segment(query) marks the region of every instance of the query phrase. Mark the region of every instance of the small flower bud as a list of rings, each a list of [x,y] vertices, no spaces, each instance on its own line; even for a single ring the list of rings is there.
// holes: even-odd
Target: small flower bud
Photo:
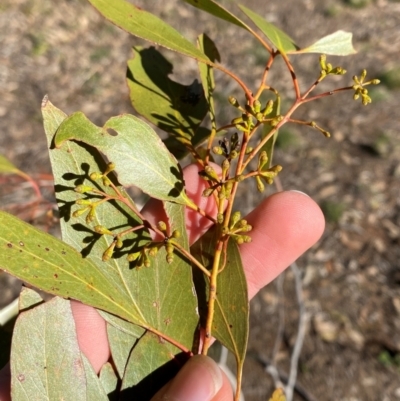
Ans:
[[[326,56],[327,55],[324,54],[320,55],[319,60],[320,65],[322,70],[326,70]]]
[[[219,183],[220,179],[214,169],[210,166],[206,166],[204,170],[205,174],[212,180]]]
[[[212,148],[213,153],[219,155],[225,154],[224,153],[224,152],[222,148],[223,147],[217,146],[216,146]]]
[[[281,165],[275,165],[273,166],[272,166],[269,170],[277,174],[278,173],[283,169]]]
[[[270,123],[272,127],[276,127],[283,119],[283,116],[281,115],[280,115],[276,116],[276,117],[272,119]]]
[[[360,76],[360,81],[363,82],[367,75],[367,70],[365,69],[363,69]]]
[[[240,245],[244,243],[244,240],[242,236],[235,236],[235,240],[238,245]]]
[[[111,162],[107,164],[107,167],[105,173],[104,173],[105,175],[109,173],[115,169],[115,163]]]
[[[89,177],[90,177],[91,180],[95,181],[101,178],[102,176],[102,174],[98,172],[95,172],[91,173]]]
[[[231,159],[234,159],[238,157],[239,156],[239,152],[236,150],[232,150],[229,155],[230,160]]]
[[[258,176],[256,176],[257,188],[258,192],[264,192],[265,186],[263,182],[262,182],[260,177]]]
[[[89,212],[87,216],[86,217],[86,223],[89,224],[95,220],[95,217],[96,211],[95,207],[91,207]]]
[[[167,254],[166,257],[166,261],[169,265],[170,264],[173,262],[174,258],[173,254]]]
[[[222,213],[218,213],[217,216],[217,222],[220,224],[222,224],[224,220],[224,215]]]
[[[178,230],[174,230],[171,235],[172,238],[180,238],[181,236],[181,232]]]
[[[79,199],[75,201],[75,204],[80,205],[92,205],[92,200],[86,199]]]
[[[78,186],[74,188],[74,191],[78,193],[85,193],[90,192],[94,190],[95,190],[95,188],[85,185],[78,185]]]
[[[230,223],[229,225],[230,229],[233,229],[236,224],[238,223],[241,218],[241,212],[239,211],[235,211],[231,216]]]
[[[263,116],[266,116],[272,112],[273,108],[273,101],[271,100],[269,100],[266,105],[266,107],[262,110]]]
[[[238,227],[244,228],[243,227],[247,226],[247,220],[243,219],[241,219],[238,223]]]
[[[127,255],[127,258],[128,262],[132,262],[138,259],[141,253],[140,251],[132,253],[131,253]]]
[[[149,256],[154,257],[155,257],[158,252],[158,248],[155,246],[153,247],[151,247],[148,252]]]
[[[240,117],[234,118],[231,122],[231,124],[236,125],[241,124],[243,121],[243,115]]]
[[[105,227],[101,225],[97,225],[94,227],[94,231],[99,234],[104,235],[115,235],[112,232]]]
[[[244,235],[242,237],[244,242],[246,243],[250,243],[252,240],[250,236]]]
[[[211,196],[215,189],[213,188],[207,188],[202,192],[202,196],[204,197],[208,197]]]
[[[102,179],[103,185],[107,187],[109,187],[111,185],[111,181],[110,180],[107,176],[103,176]]]
[[[82,215],[88,210],[89,210],[89,207],[85,207],[85,208],[80,209],[73,212],[73,217],[78,217]]]
[[[121,249],[123,246],[123,241],[121,237],[117,237],[116,240],[116,247],[117,249]]]
[[[228,99],[229,103],[233,106],[237,108],[239,107],[239,104],[236,98],[232,96],[229,96]]]
[[[261,102],[257,99],[256,99],[253,104],[254,111],[255,113],[259,113],[261,109]]]
[[[172,244],[171,243],[167,243],[165,246],[165,247],[167,254],[172,254],[174,250],[174,248]]]
[[[105,262],[109,260],[112,256],[114,250],[115,244],[116,246],[116,241],[113,241],[111,244],[103,254],[102,257],[102,261]]]
[[[249,145],[246,149],[245,153],[246,155],[251,153],[253,151],[253,147],[249,147]]]
[[[373,79],[372,81],[371,79],[371,84],[376,85],[377,85],[381,82],[380,81],[379,79]]]
[[[163,221],[159,221],[157,224],[158,228],[165,233],[167,230],[167,226],[165,222]]]
[[[259,155],[258,160],[258,170],[262,170],[262,169],[268,161],[268,157],[266,151],[262,151]]]

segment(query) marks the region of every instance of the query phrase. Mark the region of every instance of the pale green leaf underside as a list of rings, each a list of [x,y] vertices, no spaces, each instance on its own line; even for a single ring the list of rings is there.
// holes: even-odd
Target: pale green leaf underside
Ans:
[[[320,39],[316,42],[310,46],[300,50],[299,50],[294,53],[318,53],[341,56],[344,56],[356,53],[356,52],[352,44],[352,33],[340,30],[335,32]]]
[[[263,18],[259,15],[248,8],[240,4],[237,4],[240,8],[254,23],[266,36],[272,43],[280,52],[285,53],[296,51],[298,48],[292,39],[285,33],[274,25],[268,22]]]
[[[110,2],[109,0],[88,0],[104,17],[114,24],[131,34],[139,37],[182,54],[206,63],[211,61],[191,43],[172,27],[157,17],[148,12],[137,7],[124,0],[114,0]]]
[[[41,401],[55,400],[76,401],[88,401],[94,399],[87,396],[87,380],[76,336],[74,322],[69,303],[61,298],[55,298],[31,310],[22,313],[18,319],[14,331],[11,359],[12,385],[12,399],[20,401],[30,401],[34,400]],[[99,401],[103,401],[106,399],[98,397]]]
[[[78,183],[93,185],[86,173],[98,170],[103,171],[105,163],[95,149],[86,145],[82,142],[68,141],[59,149],[50,149],[50,156],[55,179],[58,204],[62,211],[61,225],[63,232],[63,239],[76,248],[83,251],[87,258],[94,261],[98,269],[118,291],[126,296],[125,301],[128,309],[136,310],[145,323],[116,314],[136,324],[164,333],[187,347],[191,347],[194,331],[199,318],[195,312],[196,300],[192,292],[193,286],[189,264],[178,257],[172,265],[165,265],[165,250],[161,250],[149,268],[139,270],[130,265],[126,258],[126,250],[122,248],[122,254],[111,258],[107,263],[101,260],[102,253],[113,239],[108,236],[96,237],[86,223],[84,217],[72,218],[67,206],[82,196],[75,193],[72,189]],[[122,204],[114,205],[108,202],[100,206],[93,225],[100,224],[108,228],[117,227],[125,228],[139,223],[130,211]],[[48,102],[42,107],[47,136],[50,144],[55,133],[63,119],[62,112]],[[136,337],[142,335],[143,330],[118,318],[102,313],[103,317],[115,328]],[[138,245],[143,244],[150,239],[145,231],[126,238]],[[178,305],[182,314],[171,320]],[[121,192],[128,196],[122,187],[118,187]],[[105,193],[110,189],[100,187]]]
[[[119,183],[125,187],[136,186],[152,197],[162,200],[168,200],[187,205],[188,200],[184,190],[184,184],[182,174],[176,161],[154,131],[145,123],[133,115],[126,114],[109,119],[102,128],[90,122],[82,112],[76,112],[63,121],[56,133],[55,140],[56,147],[60,148],[66,140],[72,140],[81,141],[97,149],[108,158],[109,162],[114,162]]]

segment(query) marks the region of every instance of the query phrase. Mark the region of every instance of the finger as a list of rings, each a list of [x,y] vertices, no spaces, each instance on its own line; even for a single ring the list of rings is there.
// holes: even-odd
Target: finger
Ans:
[[[211,358],[201,355],[197,355],[189,359],[173,380],[161,389],[152,399],[152,401],[170,400],[179,401],[227,401],[233,399],[232,390],[228,379],[215,362]]]
[[[88,359],[93,367],[96,373],[98,373],[103,365],[105,363],[109,360],[110,352],[107,335],[106,323],[95,308],[83,304],[77,301],[71,301],[71,306],[76,328],[78,343],[81,350]]]
[[[10,368],[9,362],[7,365],[3,367],[0,371],[0,401],[11,401],[11,390],[10,385],[11,381]]]
[[[276,193],[266,199],[252,212],[246,218],[249,224],[253,226],[251,233],[252,242],[240,245],[240,250],[248,284],[249,297],[250,299],[263,287],[270,282],[309,248],[316,243],[323,233],[325,224],[323,214],[318,205],[307,195],[294,191]]]

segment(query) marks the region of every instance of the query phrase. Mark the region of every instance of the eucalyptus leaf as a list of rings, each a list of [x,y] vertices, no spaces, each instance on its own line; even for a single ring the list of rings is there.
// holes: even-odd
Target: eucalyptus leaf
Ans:
[[[118,182],[125,187],[136,186],[152,197],[159,199],[172,201],[186,205],[190,202],[185,193],[182,173],[176,161],[166,148],[155,132],[145,123],[133,115],[122,115],[109,119],[103,127],[98,127],[87,119],[82,112],[76,112],[63,121],[57,131],[55,138],[55,146],[60,149],[64,142],[71,140],[80,141],[95,148],[107,157],[109,161],[115,163],[115,171],[118,175]]]
[[[197,146],[209,136],[209,130],[199,126],[207,112],[207,104],[201,84],[195,79],[191,85],[183,85],[172,80],[169,75],[173,73],[173,65],[157,50],[153,47],[147,48],[133,47],[134,58],[128,61],[127,81],[130,92],[130,98],[133,106],[139,114],[158,127],[171,135],[165,142],[168,148],[178,159],[187,154],[187,149],[183,144],[190,144],[193,148]]]
[[[172,50],[203,62],[208,63],[211,61],[191,43],[172,27],[154,15],[124,0],[114,0],[111,2],[107,0],[88,0],[104,17],[114,24],[131,34]]]
[[[150,267],[138,270],[127,262],[124,248],[106,263],[101,261],[102,252],[111,242],[108,236],[95,236],[82,218],[74,219],[70,218],[73,201],[78,196],[72,189],[77,183],[91,185],[86,169],[91,166],[95,169],[100,169],[102,160],[95,149],[79,142],[68,141],[59,149],[53,148],[49,151],[59,195],[59,205],[69,204],[69,209],[63,211],[61,222],[64,231],[63,238],[80,250],[82,242],[88,244],[84,250],[86,257],[95,261],[99,272],[107,276],[110,283],[117,285],[119,293],[124,294],[127,307],[132,311],[136,310],[141,317],[137,319],[128,318],[120,313],[115,314],[133,323],[173,338],[184,347],[190,348],[198,320],[196,312],[196,299],[192,291],[193,285],[189,263],[177,255],[173,264],[167,265],[165,260],[166,254],[163,248],[154,259]],[[131,226],[137,224],[131,211],[122,205],[106,202],[100,209],[94,224],[101,224],[109,228]],[[47,101],[42,109],[49,143],[54,143],[50,139],[61,123],[60,118],[53,120],[53,116],[60,116],[60,111]],[[101,312],[108,322],[120,330],[139,336],[144,332],[136,327]],[[147,242],[150,238],[147,233],[142,233],[137,237],[128,237],[126,246],[134,248]],[[181,315],[176,319],[170,319],[179,306]],[[106,187],[100,188],[106,192]],[[123,188],[118,187],[123,194]]]
[[[242,21],[236,16],[215,1],[211,0],[183,0],[184,2],[189,4],[212,15],[228,22],[236,25],[252,33],[252,30],[246,23]]]
[[[352,33],[341,30],[335,32],[320,39],[312,45],[300,50],[299,50],[294,53],[321,53],[331,55],[344,56],[357,53],[352,44]]]
[[[34,290],[26,287],[23,287],[20,294],[19,299],[19,311],[21,312],[32,308],[44,302],[43,298]]]
[[[0,155],[0,174],[17,174],[21,171],[19,169],[4,156],[2,155]]]
[[[212,335],[234,354],[238,365],[238,371],[242,371],[247,346],[249,326],[249,307],[246,278],[244,272],[238,247],[234,241],[230,240],[227,247],[226,254],[226,263],[224,267],[225,256],[223,256],[220,266],[223,270],[218,276],[216,301]],[[192,246],[192,254],[199,259],[207,269],[211,267],[214,253],[214,247],[216,236],[216,230],[215,227],[209,231]],[[199,306],[200,316],[204,319],[207,313],[207,302],[209,295],[209,280],[205,279],[203,274],[199,274],[198,270],[194,270],[196,287],[199,299]]]
[[[299,48],[294,42],[287,34],[271,23],[270,23],[258,14],[243,5],[239,4],[238,5],[240,8],[254,23],[266,36],[278,50],[282,53],[286,53],[295,51]]]
[[[81,353],[81,357],[85,373],[86,381],[86,401],[109,401],[108,396],[100,380],[89,361],[83,353]]]
[[[187,355],[182,354],[178,349],[167,343],[151,333],[147,332],[140,340],[131,353],[123,380],[121,389],[122,401],[126,401],[134,399],[142,401],[149,401],[156,392],[164,385],[175,376],[180,367],[187,360]]]
[[[199,70],[202,83],[204,89],[205,97],[207,102],[210,115],[211,123],[214,130],[216,130],[216,122],[214,100],[213,93],[215,89],[215,81],[214,77],[213,68],[209,65],[199,63]],[[215,44],[206,34],[203,34],[198,37],[198,46],[202,52],[206,54],[213,62],[221,61],[220,55],[217,48]]]
[[[11,358],[11,393],[12,399],[20,401],[44,400],[86,401],[86,376],[76,336],[74,322],[69,302],[57,297],[52,300],[33,309],[24,312],[18,317],[14,331]]]
[[[100,381],[104,390],[108,397],[109,401],[118,401],[118,378],[111,363],[108,362],[102,366],[99,376]]]
[[[124,375],[129,356],[133,348],[139,337],[132,335],[110,324],[107,324],[107,336],[109,341],[112,358],[120,378],[122,378]]]

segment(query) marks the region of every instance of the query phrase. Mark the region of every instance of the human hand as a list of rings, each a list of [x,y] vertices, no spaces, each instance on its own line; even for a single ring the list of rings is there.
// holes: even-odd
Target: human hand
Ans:
[[[322,212],[316,203],[306,195],[292,191],[274,194],[265,200],[245,218],[253,228],[251,234],[252,242],[241,245],[240,250],[248,285],[248,291],[250,299],[263,287],[271,281],[319,239],[324,229],[324,220]],[[228,379],[210,358],[202,356],[195,356],[188,361],[175,378],[156,394],[152,401],[170,400],[177,401],[229,401],[233,399],[232,392]],[[87,356],[96,372],[99,372],[103,364],[109,360],[110,354],[106,331],[106,323],[94,308],[72,301],[71,305],[76,324],[78,340],[82,352]],[[216,214],[213,198],[205,198],[201,196],[206,184],[198,175],[199,167],[190,164],[184,171],[187,194],[210,215]],[[188,232],[190,243],[194,242],[210,228],[210,221],[191,210],[187,210]],[[155,222],[165,219],[164,211],[159,202],[152,199],[142,212],[150,221]],[[0,373],[0,401],[10,401],[9,366]]]

